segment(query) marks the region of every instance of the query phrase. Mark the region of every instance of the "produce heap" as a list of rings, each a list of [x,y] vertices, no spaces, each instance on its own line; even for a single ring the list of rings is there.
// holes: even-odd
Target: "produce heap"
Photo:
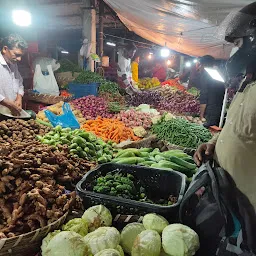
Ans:
[[[161,85],[160,80],[159,82],[158,78],[154,77],[155,78],[151,78],[139,79],[139,80],[137,84],[138,88],[141,89],[149,89],[157,87]]]
[[[51,146],[41,144],[36,138],[37,134],[39,136],[50,130],[50,128],[42,125],[33,120],[26,121],[20,120],[8,120],[0,122],[1,131],[0,148],[0,191],[1,195],[0,204],[0,213],[1,217],[0,232],[1,238],[12,237],[44,227],[58,219],[71,209],[75,203],[76,197],[74,192],[66,193],[65,187],[69,189],[81,179],[85,173],[93,167],[93,164],[82,159],[77,159],[70,155],[65,148],[61,148],[57,149]]]
[[[187,226],[180,224],[171,224],[163,217],[159,215],[150,213],[144,216],[143,223],[131,223],[125,226],[120,234],[116,228],[112,227],[112,217],[110,211],[102,205],[97,205],[86,210],[81,218],[77,218],[70,221],[59,230],[49,234],[43,241],[42,246],[42,256],[74,255],[79,256],[87,256],[91,255],[100,256],[124,256],[124,253],[133,256],[158,256],[163,255],[176,256],[181,255],[192,256],[196,253],[200,246],[199,242],[199,238],[196,232]],[[74,240],[76,245],[74,248]]]

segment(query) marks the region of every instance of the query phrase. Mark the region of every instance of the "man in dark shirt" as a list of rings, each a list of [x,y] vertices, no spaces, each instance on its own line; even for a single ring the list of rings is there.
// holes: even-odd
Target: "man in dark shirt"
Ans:
[[[213,68],[215,60],[212,56],[206,55],[200,59],[200,85],[201,89],[200,96],[200,118],[202,119],[204,118],[208,121],[203,125],[206,127],[214,126],[218,126],[219,124],[222,107],[225,92],[225,88],[224,83],[214,80],[207,72],[204,68],[208,67],[209,68]]]

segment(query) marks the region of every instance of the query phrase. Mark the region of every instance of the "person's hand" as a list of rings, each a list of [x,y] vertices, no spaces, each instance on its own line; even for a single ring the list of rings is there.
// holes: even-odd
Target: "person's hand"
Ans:
[[[15,103],[16,106],[21,109],[22,107],[22,97],[21,96],[17,96],[17,97],[14,103]]]
[[[212,158],[214,154],[215,146],[214,144],[206,143],[201,145],[200,145],[194,155],[194,160],[198,167],[199,166],[200,166],[205,158]]]
[[[8,108],[9,108],[9,109],[11,112],[13,116],[19,116],[22,109],[15,104],[17,103],[7,100],[8,99],[4,99],[1,103],[3,105]]]

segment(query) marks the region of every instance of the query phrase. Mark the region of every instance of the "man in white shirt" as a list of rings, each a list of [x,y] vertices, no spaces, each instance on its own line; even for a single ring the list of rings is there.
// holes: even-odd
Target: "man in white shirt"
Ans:
[[[23,38],[16,34],[11,34],[0,41],[1,52],[0,53],[0,104],[5,106],[10,109],[13,114],[17,116],[20,112],[22,107],[22,98],[24,94],[23,80],[18,70],[17,61],[21,61],[24,51],[27,47],[27,43]]]
[[[134,56],[136,52],[137,48],[134,44],[130,44],[124,48],[120,49],[118,49],[118,71],[117,69],[118,77],[118,82],[121,88],[125,89],[125,91],[129,94],[137,93],[139,92],[132,84],[132,79],[131,64],[131,60]]]

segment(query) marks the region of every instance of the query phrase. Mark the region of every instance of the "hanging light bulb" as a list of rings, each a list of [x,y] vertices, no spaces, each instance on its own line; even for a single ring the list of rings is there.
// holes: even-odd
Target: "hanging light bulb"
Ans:
[[[25,10],[13,10],[12,13],[12,19],[15,24],[19,26],[30,26],[31,24],[31,13]]]

